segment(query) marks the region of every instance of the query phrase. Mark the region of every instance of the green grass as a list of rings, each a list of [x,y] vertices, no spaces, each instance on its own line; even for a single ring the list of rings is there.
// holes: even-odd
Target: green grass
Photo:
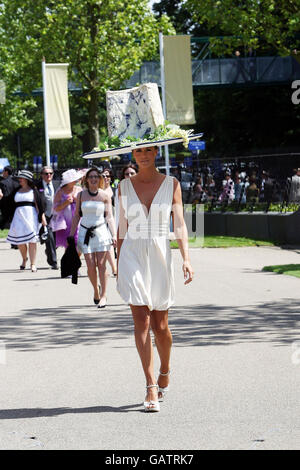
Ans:
[[[300,264],[289,264],[285,265],[277,265],[265,266],[262,270],[262,271],[267,272],[273,272],[278,274],[282,274],[294,276],[300,278]]]
[[[189,237],[189,247],[192,248],[206,247],[207,248],[220,248],[237,247],[260,246],[273,246],[276,244],[271,241],[267,241],[251,239],[243,237],[216,236],[215,236],[207,236],[203,238],[199,237]],[[176,241],[171,241],[171,248],[178,248],[178,245]]]
[[[189,248],[200,248],[202,247],[211,248],[244,247],[251,246],[274,246],[276,243],[269,241],[256,240],[242,237],[215,236],[214,236],[205,236],[204,241],[202,237],[189,237]],[[7,238],[8,229],[0,230],[0,238]],[[176,241],[171,241],[171,248],[178,248],[178,245]]]
[[[8,229],[3,229],[5,230],[0,230],[0,238],[6,238],[8,233]]]

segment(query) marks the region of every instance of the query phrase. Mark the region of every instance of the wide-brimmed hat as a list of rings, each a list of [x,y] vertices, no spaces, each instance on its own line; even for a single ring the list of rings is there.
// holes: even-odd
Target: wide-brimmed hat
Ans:
[[[192,140],[200,139],[203,135],[203,132],[198,134],[189,134],[186,138],[178,137],[169,138],[165,138],[161,140],[149,140],[138,142],[138,141],[122,145],[122,141],[120,146],[108,148],[104,150],[100,150],[100,148],[93,149],[93,151],[82,154],[83,158],[88,159],[107,157],[117,155],[126,154],[131,152],[136,149],[141,148],[157,146],[158,147],[162,146],[188,142]]]
[[[33,173],[27,170],[19,170],[18,174],[17,175],[18,178],[23,178],[28,180],[32,182],[33,182]]]
[[[124,90],[113,92],[111,91],[107,92],[107,110],[108,130],[109,136],[104,142],[100,142],[99,147],[81,155],[86,159],[109,157],[129,153],[136,149],[157,146],[157,147],[181,143],[187,148],[189,141],[201,138],[203,133],[193,134],[192,130],[183,130],[177,125],[164,122],[162,107],[159,95],[157,84],[149,83],[128,90]]]
[[[62,173],[62,177],[60,187],[64,186],[69,183],[77,181],[82,178],[82,174],[74,169],[69,169],[71,170],[66,170],[66,171]]]

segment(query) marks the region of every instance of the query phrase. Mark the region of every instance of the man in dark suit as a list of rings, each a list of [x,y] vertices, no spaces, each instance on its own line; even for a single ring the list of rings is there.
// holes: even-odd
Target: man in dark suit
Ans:
[[[59,186],[59,181],[53,181],[53,171],[52,167],[44,166],[41,171],[41,179],[36,184],[36,185],[41,197],[48,226],[48,237],[46,243],[46,251],[47,261],[50,266],[54,269],[58,269],[57,262],[56,246],[55,235],[52,231],[49,225],[52,215],[52,210],[54,197],[55,193]]]
[[[2,192],[3,196],[0,202],[0,206],[2,217],[0,223],[0,229],[9,228],[14,212],[14,195],[18,187],[20,186],[18,182],[13,179],[13,170],[11,166],[6,166],[3,170],[2,179],[0,182],[0,188]]]

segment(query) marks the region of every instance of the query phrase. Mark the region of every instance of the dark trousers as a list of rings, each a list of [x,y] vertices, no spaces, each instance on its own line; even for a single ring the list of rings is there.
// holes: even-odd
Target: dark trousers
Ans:
[[[47,263],[51,266],[57,264],[56,243],[55,237],[55,233],[52,230],[48,224],[48,232],[49,232],[47,241],[46,242],[46,248],[45,252],[47,257]],[[49,224],[51,217],[50,218],[46,216],[47,223]]]

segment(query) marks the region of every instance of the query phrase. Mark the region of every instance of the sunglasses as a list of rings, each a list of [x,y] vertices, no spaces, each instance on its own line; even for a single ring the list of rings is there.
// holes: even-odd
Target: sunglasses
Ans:
[[[109,175],[104,175],[106,174],[102,175],[104,178],[111,178],[111,176]]]
[[[42,174],[48,176],[49,175],[53,175],[53,173],[51,172],[45,172]]]

